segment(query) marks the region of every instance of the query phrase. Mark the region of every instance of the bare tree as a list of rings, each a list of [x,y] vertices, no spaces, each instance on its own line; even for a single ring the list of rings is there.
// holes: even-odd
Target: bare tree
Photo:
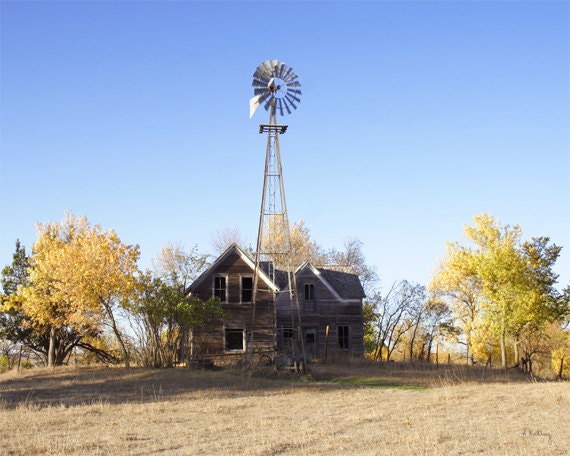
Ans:
[[[213,249],[213,254],[217,256],[221,255],[231,244],[236,244],[248,253],[252,254],[252,249],[240,232],[238,228],[234,226],[235,227],[226,227],[222,230],[216,230],[216,233],[211,238],[210,242]]]
[[[407,315],[411,332],[409,339],[409,360],[414,361],[414,348],[416,341],[422,330],[422,325],[424,317],[427,312],[426,287],[418,284],[408,284],[406,293],[407,299]]]
[[[376,314],[377,318],[376,322],[377,332],[376,347],[374,359],[379,361],[383,361],[384,352],[386,355],[386,361],[389,361],[394,351],[400,344],[404,336],[412,327],[412,319],[409,318],[409,309],[411,305],[417,298],[418,288],[404,280],[398,283],[394,283],[386,295],[382,296],[378,293],[371,298],[376,304]]]
[[[378,277],[374,267],[367,265],[363,250],[363,242],[357,238],[348,238],[344,244],[344,250],[339,251],[335,249],[330,250],[327,255],[327,260],[330,264],[349,269],[359,276],[361,282],[366,293],[373,293],[371,290],[374,284],[378,281]]]

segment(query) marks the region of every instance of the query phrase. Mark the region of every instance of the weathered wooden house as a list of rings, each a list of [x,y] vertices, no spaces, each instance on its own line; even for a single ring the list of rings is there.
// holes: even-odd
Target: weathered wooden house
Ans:
[[[253,351],[288,351],[298,327],[297,306],[291,301],[285,274],[277,270],[273,278],[263,270],[259,270],[258,287],[256,297],[255,313],[252,317],[252,304],[255,262],[234,243],[202,274],[189,286],[188,293],[202,299],[219,298],[223,309],[223,321],[208,333],[208,345],[206,351],[208,355],[244,353],[249,344],[253,342]],[[306,262],[295,273],[305,351],[309,357],[316,358],[339,355],[363,356],[363,324],[362,303],[364,291],[357,275],[328,268],[317,268]]]

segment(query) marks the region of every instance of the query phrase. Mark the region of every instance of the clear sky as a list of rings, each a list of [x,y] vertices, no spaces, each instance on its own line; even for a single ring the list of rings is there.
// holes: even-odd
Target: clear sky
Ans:
[[[66,209],[116,232],[126,244],[140,244],[143,269],[167,242],[180,242],[203,253],[212,252],[211,238],[226,227],[236,227],[251,244],[255,243],[261,196],[266,138],[258,133],[258,124],[268,122],[266,111],[260,110],[249,120],[252,74],[265,59],[283,60],[298,74],[303,93],[299,110],[279,121],[290,126],[280,141],[290,222],[304,220],[313,237],[323,248],[341,248],[348,236],[360,238],[369,264],[375,266],[385,288],[400,278],[427,284],[447,241],[462,240],[463,225],[482,212],[490,212],[504,224],[520,224],[524,237],[545,236],[564,248],[556,268],[563,286],[570,282],[570,3],[566,1],[399,1],[331,2],[57,1],[4,1],[0,2],[1,25],[1,198],[0,265],[10,264],[17,237],[30,250],[36,239],[35,222],[60,221]]]

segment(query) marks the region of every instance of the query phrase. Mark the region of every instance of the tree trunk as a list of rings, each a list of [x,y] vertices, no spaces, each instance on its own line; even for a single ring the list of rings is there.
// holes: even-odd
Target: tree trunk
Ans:
[[[515,337],[514,343],[513,345],[514,351],[514,355],[515,363],[519,363],[520,362],[519,355],[518,345],[519,343],[518,338]]]
[[[501,358],[501,362],[502,368],[506,369],[507,367],[506,347],[505,340],[505,335],[503,331],[500,336],[500,342]]]
[[[431,361],[431,355],[432,349],[433,339],[431,336],[428,340],[427,351],[426,358],[427,356],[427,362],[430,363]]]
[[[436,342],[436,351],[435,355],[436,361],[436,366],[439,366],[439,344],[440,343]]]
[[[413,360],[413,354],[415,341],[417,330],[417,325],[416,325],[413,330],[410,342],[409,353],[410,357],[409,361],[412,362]]]
[[[528,356],[527,359],[528,373],[532,375],[533,374],[532,365],[532,357],[530,356]]]
[[[112,310],[106,302],[102,302],[103,305],[106,311],[109,318],[114,335],[115,335],[123,353],[124,358],[125,362],[125,368],[130,369],[130,360],[129,353],[125,344],[122,336],[116,323]]]
[[[506,319],[505,312],[505,305],[504,302],[502,306],[501,325],[500,344],[502,368],[507,369],[506,343],[505,338],[506,340],[505,317]]]
[[[52,326],[50,329],[49,340],[47,359],[47,363],[48,367],[54,367],[55,365],[55,327]]]

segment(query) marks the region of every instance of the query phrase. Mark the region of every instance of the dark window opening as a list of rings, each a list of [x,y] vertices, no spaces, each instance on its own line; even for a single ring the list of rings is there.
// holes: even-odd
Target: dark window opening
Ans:
[[[214,297],[219,297],[220,301],[225,302],[226,300],[226,277],[220,276],[214,278]]]
[[[308,301],[313,301],[314,299],[314,285],[312,284],[305,284],[304,289],[304,299]]]
[[[241,282],[242,288],[242,297],[241,301],[244,303],[253,301],[252,300],[253,294],[253,278],[251,277],[242,277],[242,284]]]
[[[349,327],[347,326],[339,326],[338,329],[338,336],[339,348],[342,349],[348,349],[349,347]]]
[[[305,336],[306,342],[306,344],[315,344],[316,340],[316,336],[315,332],[307,332]]]
[[[233,329],[225,328],[225,350],[239,350],[243,351],[244,347],[244,340],[243,333],[244,333],[243,329]]]
[[[285,327],[287,328],[283,328],[283,338],[289,338],[289,339],[294,337],[294,330],[293,328],[289,328]]]

